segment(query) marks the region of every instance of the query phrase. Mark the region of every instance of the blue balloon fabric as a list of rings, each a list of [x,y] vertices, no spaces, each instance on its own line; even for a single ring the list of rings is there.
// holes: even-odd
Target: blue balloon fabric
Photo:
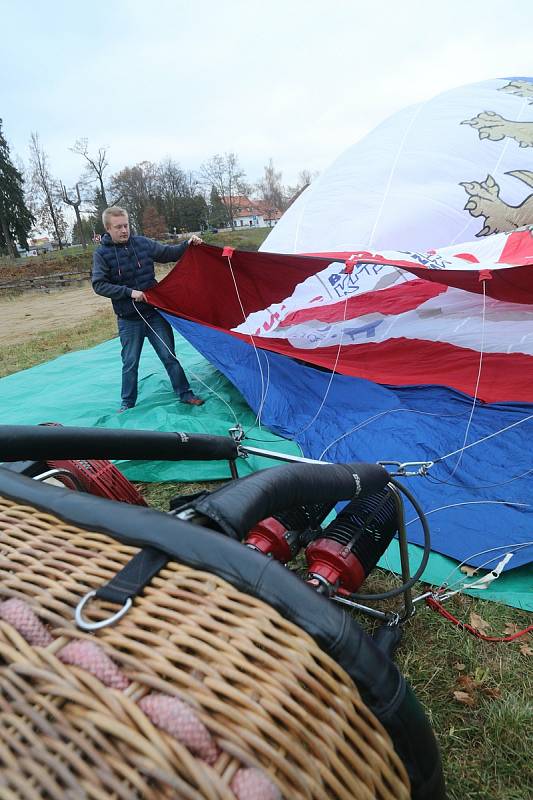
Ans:
[[[533,472],[528,444],[533,433],[533,406],[519,403],[477,403],[469,425],[474,400],[470,396],[443,386],[384,386],[365,380],[321,370],[279,354],[256,349],[250,344],[224,332],[165,314],[172,325],[237,387],[264,424],[280,435],[295,440],[307,457],[336,462],[353,461],[435,462],[426,475],[406,479],[406,485],[416,496],[429,519],[432,535],[432,549],[473,566],[490,568],[506,551],[514,553],[506,568],[511,569],[531,562],[533,555],[531,528],[531,477]],[[422,530],[413,510],[407,508],[406,517],[409,542],[422,544]],[[468,441],[463,440],[468,427]]]

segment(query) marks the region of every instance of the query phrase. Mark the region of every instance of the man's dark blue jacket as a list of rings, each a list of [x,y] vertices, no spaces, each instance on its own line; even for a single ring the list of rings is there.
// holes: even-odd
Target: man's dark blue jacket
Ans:
[[[164,245],[143,236],[131,236],[125,244],[114,244],[110,235],[106,233],[102,238],[101,246],[96,249],[93,255],[92,285],[95,292],[112,300],[113,308],[118,317],[129,319],[139,318],[130,295],[134,289],[143,291],[154,286],[157,282],[155,277],[154,262],[165,263],[175,262],[183,255],[188,245],[187,241],[177,245]],[[144,316],[150,316],[155,310],[149,305],[141,302],[135,304]]]

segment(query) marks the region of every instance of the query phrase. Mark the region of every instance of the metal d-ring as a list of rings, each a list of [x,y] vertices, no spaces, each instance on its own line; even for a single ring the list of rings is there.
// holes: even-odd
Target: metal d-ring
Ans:
[[[96,591],[92,590],[87,593],[78,604],[75,610],[75,620],[77,627],[83,630],[90,631],[95,630],[112,625],[119,621],[128,611],[132,605],[132,599],[127,597],[122,607],[114,614],[108,618],[97,622],[90,622],[84,619],[82,615],[83,610],[90,600],[96,595]]]

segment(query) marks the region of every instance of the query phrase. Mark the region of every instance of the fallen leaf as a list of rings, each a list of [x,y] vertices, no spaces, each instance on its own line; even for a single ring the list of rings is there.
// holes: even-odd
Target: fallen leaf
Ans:
[[[474,680],[471,676],[467,675],[462,675],[457,678],[457,683],[461,688],[467,692],[473,692],[479,686],[478,682]]]
[[[470,617],[470,624],[483,635],[487,635],[490,628],[490,623],[489,623],[483,619],[477,614],[475,612],[471,612]]]
[[[524,644],[520,646],[519,650],[522,655],[530,656],[533,655],[533,650],[528,644]]]
[[[507,636],[511,636],[517,633],[521,630],[520,626],[514,623],[507,623],[504,628],[504,632]]]
[[[470,577],[477,575],[479,571],[478,569],[465,564],[466,565],[464,565],[460,567],[460,571],[467,576]]]
[[[482,687],[481,690],[483,694],[492,699],[501,699],[501,690],[497,687]]]
[[[460,703],[471,707],[475,705],[475,699],[469,693],[462,691],[454,691],[453,695],[456,701]]]

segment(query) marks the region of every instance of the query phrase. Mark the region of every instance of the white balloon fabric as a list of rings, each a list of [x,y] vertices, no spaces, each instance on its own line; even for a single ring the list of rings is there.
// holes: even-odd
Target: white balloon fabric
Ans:
[[[395,114],[339,157],[291,206],[260,248],[267,252],[288,253],[346,252],[354,248],[423,251],[481,238],[533,223],[533,78],[509,78],[490,80],[457,88]]]

